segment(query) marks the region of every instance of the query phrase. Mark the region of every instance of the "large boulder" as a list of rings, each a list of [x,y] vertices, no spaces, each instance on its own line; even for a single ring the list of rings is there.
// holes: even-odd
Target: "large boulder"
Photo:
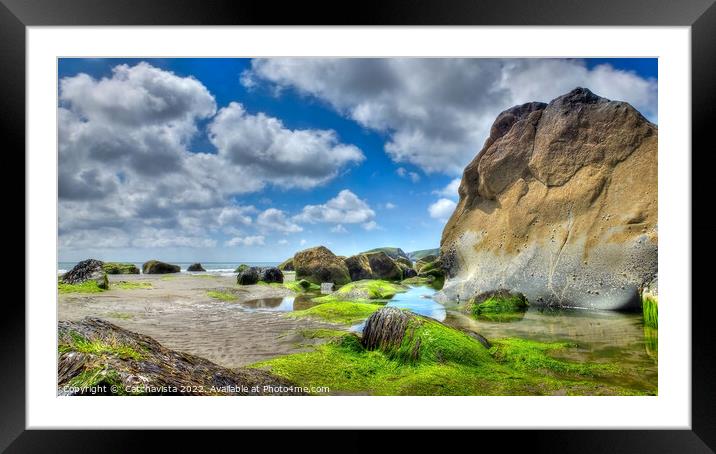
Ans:
[[[109,284],[106,271],[103,268],[104,263],[101,261],[93,259],[88,259],[78,263],[69,271],[62,276],[62,282],[69,284],[79,284],[91,280],[95,281],[100,288],[105,289],[109,289]]]
[[[602,309],[637,309],[639,304],[638,291],[657,274],[657,128],[628,103],[603,99],[582,87],[546,103],[530,103],[508,109],[497,117],[483,148],[465,169],[459,189],[460,200],[444,230],[441,241],[441,259],[449,277],[437,298],[443,301],[505,288],[522,293],[532,303]]]
[[[140,272],[139,268],[135,265],[131,263],[105,262],[104,262],[102,267],[107,274],[139,274]]]
[[[180,272],[180,267],[177,265],[170,264],[156,260],[150,260],[144,263],[142,267],[142,274],[163,274],[176,273]]]
[[[259,269],[255,267],[249,267],[244,269],[237,274],[237,284],[242,285],[251,285],[256,284],[259,280]]]
[[[204,272],[206,271],[202,266],[200,263],[193,263],[195,264],[191,264],[187,269],[188,272]]]
[[[372,278],[372,272],[369,261],[365,254],[358,254],[345,259],[344,262],[349,272],[352,281],[355,281]]]
[[[280,269],[276,267],[268,267],[260,269],[259,274],[259,280],[268,283],[283,283],[284,279],[284,275]]]
[[[58,326],[58,395],[273,395],[304,394],[301,390],[289,381],[262,370],[249,368],[227,369],[201,357],[168,349],[150,337],[132,332],[97,318],[86,318],[80,321],[59,321]],[[95,350],[88,350],[85,345],[92,345]]]
[[[373,253],[366,253],[365,255],[370,265],[373,279],[396,280],[401,280],[403,277],[403,273],[401,269],[394,260],[389,257],[385,252],[375,252]]]
[[[293,261],[297,280],[304,279],[310,282],[318,284],[325,282],[332,282],[337,286],[341,286],[351,281],[349,272],[344,262],[324,246],[320,246],[301,251],[295,254]]]

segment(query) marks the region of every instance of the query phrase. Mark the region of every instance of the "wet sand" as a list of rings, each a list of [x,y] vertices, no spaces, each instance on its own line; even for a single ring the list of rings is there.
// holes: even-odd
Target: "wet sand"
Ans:
[[[239,286],[235,284],[235,276],[217,276],[202,274],[177,273],[166,275],[110,275],[110,290],[94,294],[59,294],[58,320],[78,320],[88,316],[103,318],[123,328],[150,336],[169,348],[200,356],[226,367],[237,367],[278,356],[307,350],[296,330],[322,327],[341,328],[336,326],[309,320],[288,318],[277,312],[252,310],[242,307],[242,302],[263,298],[278,298],[292,295],[290,290],[261,285]],[[111,285],[120,281],[152,283],[152,289],[120,289]],[[206,293],[211,290],[234,293],[237,300],[221,301],[210,298]]]

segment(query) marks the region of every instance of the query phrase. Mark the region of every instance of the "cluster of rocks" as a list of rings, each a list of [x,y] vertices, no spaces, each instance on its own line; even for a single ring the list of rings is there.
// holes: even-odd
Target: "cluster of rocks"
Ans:
[[[441,263],[437,256],[427,256],[415,263],[401,250],[397,248],[384,248],[371,250],[348,257],[338,256],[324,246],[319,246],[297,252],[293,257],[283,262],[278,268],[287,271],[293,269],[296,273],[296,279],[303,279],[314,284],[332,283],[339,287],[353,281],[368,279],[378,279],[392,281],[399,281],[416,276],[441,279],[444,275]]]
[[[283,283],[284,279],[283,272],[277,267],[251,267],[245,265],[238,267],[237,283],[241,285],[251,285],[259,283],[257,282],[274,283]]]

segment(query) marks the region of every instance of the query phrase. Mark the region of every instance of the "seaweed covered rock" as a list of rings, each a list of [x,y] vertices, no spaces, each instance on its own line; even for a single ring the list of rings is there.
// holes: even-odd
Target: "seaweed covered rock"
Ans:
[[[239,273],[251,267],[247,266],[249,265],[244,264],[240,264],[234,271],[235,273]]]
[[[492,358],[486,346],[490,344],[481,336],[472,336],[443,324],[435,320],[393,307],[384,307],[377,310],[366,320],[361,340],[362,346],[368,350],[380,350],[390,358],[405,363],[418,364],[450,362],[475,365],[492,362]]]
[[[202,266],[200,263],[192,263],[187,269],[188,272],[204,272],[206,271]]]
[[[149,260],[143,264],[142,269],[142,274],[161,274],[178,273],[182,269],[177,265],[170,264],[156,260]]]
[[[388,299],[392,298],[395,294],[407,291],[407,287],[394,282],[382,280],[362,280],[349,283],[329,295],[313,299],[317,302],[336,301],[353,301],[357,300]]]
[[[300,251],[294,255],[293,263],[296,273],[296,279],[304,279],[316,284],[320,284],[326,282],[331,282],[338,286],[341,286],[351,281],[350,275],[344,262],[324,246],[320,246]]]
[[[227,369],[200,357],[168,349],[150,337],[129,331],[97,318],[86,318],[78,322],[62,321],[58,322],[58,394],[63,395],[291,395],[302,394],[290,381],[260,370],[244,368]]]
[[[255,267],[247,267],[238,273],[237,278],[237,284],[242,285],[251,285],[256,284],[259,280],[259,270]]]
[[[275,267],[267,267],[265,268],[261,268],[259,272],[259,280],[268,283],[284,283],[284,276],[282,272],[279,268]]]
[[[68,284],[79,284],[91,280],[96,282],[98,287],[105,289],[109,289],[109,284],[106,271],[103,268],[103,262],[95,259],[88,259],[78,263],[69,271],[62,276],[62,282]]]
[[[108,274],[139,274],[140,272],[139,268],[135,265],[131,263],[105,262],[104,261],[103,267],[104,271]]]
[[[483,148],[465,169],[459,189],[460,200],[441,237],[441,254],[448,270],[448,278],[439,300],[451,300],[458,294],[465,295],[506,288],[522,292],[533,304],[603,309],[639,309],[639,289],[657,274],[658,237],[657,156],[657,128],[628,103],[607,100],[584,88],[578,88],[548,103],[530,103],[508,109],[497,117]]]
[[[381,251],[381,252],[366,253],[365,255],[370,265],[371,273],[373,279],[396,280],[401,280],[403,275],[401,269],[392,258],[389,257],[386,253]]]
[[[344,262],[350,274],[351,280],[355,281],[372,278],[372,272],[369,261],[365,254],[358,254],[345,259]]]
[[[522,293],[512,292],[504,289],[500,289],[495,291],[485,292],[470,299],[464,308],[474,316],[479,319],[497,322],[509,322],[521,320],[530,305],[525,297]]]
[[[282,271],[294,271],[293,258],[290,258],[278,265],[278,269]]]

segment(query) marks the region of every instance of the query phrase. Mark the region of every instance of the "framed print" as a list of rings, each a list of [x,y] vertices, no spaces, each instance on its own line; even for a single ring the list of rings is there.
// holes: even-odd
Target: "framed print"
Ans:
[[[100,432],[65,432],[47,429],[531,429],[529,448],[587,451],[709,452],[716,443],[708,305],[692,303],[691,235],[692,139],[704,138],[712,101],[714,8],[711,1],[691,1],[679,7],[641,2],[520,4],[419,2],[410,7],[380,4],[349,17],[317,18],[293,5],[278,13],[256,2],[201,4],[155,2],[128,7],[117,2],[2,2],[6,128],[26,161],[26,306],[7,308],[4,335],[3,447],[21,451],[91,439]],[[112,431],[108,436],[120,446],[127,433]]]

